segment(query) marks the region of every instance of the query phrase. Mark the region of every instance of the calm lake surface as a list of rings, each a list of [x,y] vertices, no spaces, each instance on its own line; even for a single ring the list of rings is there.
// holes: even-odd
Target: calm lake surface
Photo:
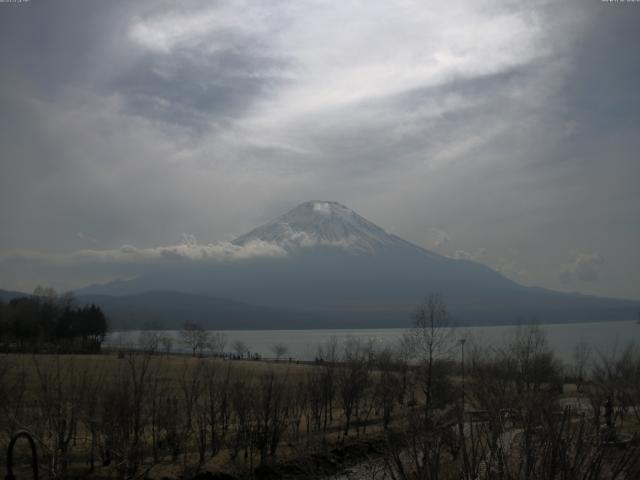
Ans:
[[[320,329],[318,330],[257,330],[223,331],[227,341],[225,351],[231,352],[233,341],[243,341],[252,353],[256,353],[265,358],[275,357],[270,348],[276,344],[285,344],[289,350],[285,357],[302,360],[313,360],[320,346],[334,337],[341,343],[351,337],[371,341],[380,346],[396,346],[407,329]],[[581,342],[586,342],[596,351],[607,353],[624,347],[631,342],[640,343],[640,325],[635,320],[625,321],[594,323],[550,324],[540,326],[546,333],[549,344],[555,351],[559,358],[570,362],[575,345]],[[517,326],[483,326],[479,327],[458,327],[453,334],[459,338],[466,338],[469,346],[473,343],[483,346],[500,347],[517,330]],[[123,331],[110,333],[105,342],[106,346],[137,347],[140,331]],[[173,340],[173,350],[177,352],[188,352],[187,348],[181,344],[179,331],[165,331]]]

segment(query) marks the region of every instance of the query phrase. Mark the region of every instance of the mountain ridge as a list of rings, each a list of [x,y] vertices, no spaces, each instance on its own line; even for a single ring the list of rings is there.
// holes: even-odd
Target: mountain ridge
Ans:
[[[265,308],[301,311],[299,324],[307,324],[307,320],[320,328],[330,325],[406,326],[416,305],[431,293],[442,293],[454,318],[461,324],[506,324],[525,319],[549,322],[593,321],[633,318],[640,302],[570,294],[521,285],[487,266],[473,261],[449,258],[415,245],[387,232],[340,203],[316,200],[302,203],[284,214],[235,239],[233,245],[246,248],[257,242],[269,242],[287,253],[282,257],[248,257],[236,260],[213,262],[179,262],[159,268],[151,275],[142,275],[133,279],[79,289],[78,294],[129,295],[152,291],[177,291],[198,295],[213,296]],[[264,327],[268,328],[272,321],[265,319]]]

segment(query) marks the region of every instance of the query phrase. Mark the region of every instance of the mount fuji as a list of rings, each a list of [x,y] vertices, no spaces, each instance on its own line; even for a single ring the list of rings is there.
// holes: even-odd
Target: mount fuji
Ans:
[[[116,324],[133,327],[144,318],[162,318],[166,326],[176,326],[186,318],[206,324],[210,328],[299,328],[403,327],[410,325],[412,311],[427,294],[438,293],[443,295],[453,318],[459,324],[503,324],[521,321],[562,322],[632,319],[640,306],[640,302],[563,293],[521,285],[480,263],[449,258],[419,247],[387,232],[340,203],[327,201],[312,201],[303,203],[282,216],[239,237],[232,242],[234,247],[250,249],[252,245],[269,245],[282,254],[273,256],[251,256],[227,261],[178,263],[130,280],[86,287],[76,292],[87,301],[95,301],[116,316]],[[162,307],[154,307],[160,297]]]

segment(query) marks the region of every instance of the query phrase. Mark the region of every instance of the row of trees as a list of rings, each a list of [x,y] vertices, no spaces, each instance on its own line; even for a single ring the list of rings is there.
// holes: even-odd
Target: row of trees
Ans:
[[[0,302],[0,343],[5,350],[22,351],[39,351],[92,352],[99,351],[107,330],[107,318],[99,307],[93,304],[80,307],[76,305],[72,294],[58,295],[54,290],[38,287],[31,296],[12,299],[6,304]]]
[[[399,400],[395,372],[389,362],[383,374],[376,374],[376,365],[391,361],[391,352],[377,357],[363,343],[352,341],[343,357],[337,357],[337,344],[329,345],[323,366],[263,365],[254,370],[243,364],[210,358],[189,359],[137,353],[128,355],[122,360],[107,356],[84,360],[71,356],[59,356],[53,361],[34,357],[19,364],[8,364],[17,357],[2,357],[4,368],[0,368],[0,421],[3,444],[17,429],[28,429],[36,435],[50,478],[56,478],[81,473],[71,459],[83,458],[87,473],[103,465],[119,478],[133,478],[157,463],[170,462],[184,466],[201,465],[224,450],[237,468],[248,472],[258,465],[275,462],[282,447],[289,450],[316,445],[329,438],[364,434],[369,422],[385,411],[385,429],[390,425],[393,411]]]
[[[194,322],[185,322],[179,332],[178,345],[187,348],[193,357],[209,356],[240,359],[261,359],[257,353],[252,354],[248,345],[243,340],[237,340],[228,345],[228,338],[224,333],[207,330],[202,324]],[[146,329],[140,332],[137,342],[137,347],[147,353],[152,354],[171,354],[176,346],[174,336],[168,331],[163,330],[157,325],[152,324]],[[278,341],[269,347],[275,361],[280,361],[290,352],[287,345]],[[227,352],[227,346],[231,349]],[[118,345],[123,346],[121,341]]]
[[[640,438],[624,432],[623,415],[633,412],[635,428],[640,424],[640,350],[633,344],[606,354],[599,352],[590,358],[586,345],[579,345],[572,365],[562,365],[548,345],[544,332],[537,326],[518,327],[504,345],[484,348],[472,345],[468,346],[467,363],[463,363],[465,339],[453,338],[447,324],[446,307],[441,297],[433,296],[418,311],[412,341],[418,350],[420,371],[418,383],[424,391],[423,409],[405,409],[383,457],[385,474],[395,480],[455,478],[474,479],[624,479],[640,477]],[[438,373],[446,359],[450,358],[457,346],[462,366],[457,372],[457,391],[453,400],[448,398],[446,384],[451,381],[451,369],[444,375]],[[583,387],[577,397],[564,395],[563,390],[568,381]],[[591,408],[583,408],[585,399]],[[603,408],[607,420],[602,422]]]
[[[148,354],[171,354],[176,346],[175,341],[178,340],[178,345],[188,349],[193,357],[211,356],[216,357],[226,357],[227,337],[224,333],[207,330],[199,323],[185,321],[177,339],[170,332],[161,329],[156,325],[152,325],[147,329],[140,332],[137,341],[137,348]],[[248,346],[243,341],[235,341],[231,347],[237,358],[249,357],[250,353]],[[121,342],[117,342],[120,347],[124,346]]]

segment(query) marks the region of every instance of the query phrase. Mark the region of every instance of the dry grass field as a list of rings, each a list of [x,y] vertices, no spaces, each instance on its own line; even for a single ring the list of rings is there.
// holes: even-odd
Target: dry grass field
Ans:
[[[345,414],[337,398],[338,378],[336,366],[323,367],[285,362],[270,362],[131,353],[121,357],[116,354],[93,355],[5,354],[0,357],[0,392],[3,398],[0,438],[0,447],[5,452],[12,432],[27,429],[36,438],[45,475],[103,476],[126,477],[141,474],[152,477],[179,476],[199,470],[245,472],[271,460],[284,461],[309,454],[310,449],[327,448],[344,440]],[[379,432],[380,414],[374,411],[373,396],[365,403],[362,397],[354,400],[349,434],[364,438],[368,424],[369,434]],[[364,390],[353,395],[364,396]]]
[[[538,330],[524,331],[502,350],[470,352],[463,384],[458,363],[433,356],[435,333],[421,332],[425,356],[418,351],[409,363],[403,352],[373,351],[369,345],[355,341],[337,354],[329,348],[325,361],[309,364],[204,358],[135,352],[96,355],[0,354],[0,447],[4,452],[14,432],[27,429],[35,439],[40,459],[41,478],[191,478],[199,472],[223,472],[235,478],[304,478],[323,477],[350,463],[374,458],[385,473],[399,479],[437,478],[493,478],[491,472],[502,472],[498,478],[517,480],[527,478],[633,478],[640,468],[640,375],[640,353],[632,346],[615,358],[598,358],[588,366],[563,366],[555,359]],[[24,474],[28,461],[23,443],[17,451],[17,463]]]

